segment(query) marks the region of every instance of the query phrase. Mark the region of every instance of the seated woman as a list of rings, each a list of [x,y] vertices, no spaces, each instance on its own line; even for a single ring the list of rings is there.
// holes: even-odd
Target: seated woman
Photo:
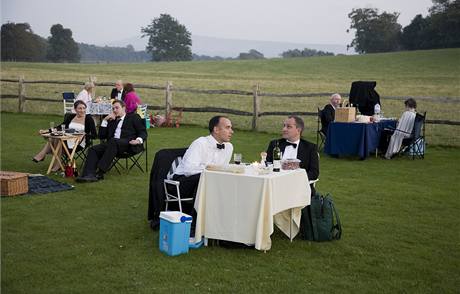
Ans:
[[[76,113],[68,114],[65,115],[63,124],[65,125],[66,129],[73,129],[78,132],[86,132],[85,139],[76,147],[77,151],[81,150],[93,139],[97,137],[97,134],[95,124],[90,114],[86,114],[86,105],[82,100],[77,100],[74,104],[74,109]],[[52,140],[47,142],[40,152],[35,155],[31,160],[37,163],[44,160],[47,154],[51,154],[51,149],[50,142],[54,146],[60,141],[56,140]],[[67,146],[70,152],[74,147],[75,148],[73,140],[67,141]],[[55,161],[52,171],[56,171],[60,169],[59,163]],[[43,133],[43,130],[39,131]]]
[[[90,82],[86,82],[84,86],[84,89],[77,95],[76,100],[77,101],[82,101],[87,105],[92,102],[92,97],[91,95],[93,87],[94,89],[94,84]]]
[[[127,82],[124,86],[124,91],[126,92],[125,96],[124,101],[126,105],[126,112],[127,114],[131,113],[136,112],[138,105],[142,103],[140,99],[136,93],[132,84]]]
[[[410,137],[413,129],[416,115],[416,102],[413,98],[409,98],[404,102],[406,110],[402,115],[398,122],[397,126],[392,135],[385,155],[385,159],[391,159],[394,154],[398,153],[400,148],[402,144],[403,139]]]

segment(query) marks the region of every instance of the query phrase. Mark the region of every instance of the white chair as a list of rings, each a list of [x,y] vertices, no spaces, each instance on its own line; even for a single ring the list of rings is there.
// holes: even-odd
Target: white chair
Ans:
[[[63,99],[63,106],[64,114],[71,113],[73,112],[75,99],[75,94],[72,92],[64,92],[62,93]]]
[[[182,201],[192,201],[195,199],[191,198],[181,198],[180,191],[180,182],[172,180],[175,171],[177,167],[182,159],[182,157],[176,157],[172,163],[166,178],[163,183],[166,198],[165,201],[166,202],[165,211],[168,211],[168,207],[170,202],[178,202],[179,208],[179,209],[182,213]],[[168,187],[174,187],[173,189],[168,191]]]

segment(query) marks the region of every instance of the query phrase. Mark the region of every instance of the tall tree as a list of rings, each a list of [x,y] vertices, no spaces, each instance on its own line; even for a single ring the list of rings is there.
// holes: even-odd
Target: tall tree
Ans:
[[[347,47],[354,47],[357,52],[362,53],[370,53],[395,51],[400,49],[401,25],[397,21],[400,13],[389,13],[384,11],[383,13],[379,14],[378,9],[372,8],[360,8],[358,9],[354,9],[348,15],[351,21],[350,29],[355,29],[355,37]]]
[[[64,28],[61,24],[55,24],[50,28],[51,36],[48,40],[49,44],[47,55],[48,60],[55,62],[80,62],[80,58],[78,45],[74,40],[72,36],[72,30]]]
[[[424,18],[420,15],[418,15],[412,20],[410,24],[403,29],[402,38],[402,42],[405,49],[411,50],[460,47],[460,0],[433,0],[433,6],[429,9],[430,14]]]
[[[35,62],[46,61],[46,55],[47,41],[43,38],[33,33],[32,29],[28,23],[6,23],[1,26],[1,61],[26,61]]]
[[[152,54],[152,61],[187,61],[192,60],[192,56],[191,47],[192,43],[191,38],[191,34],[184,25],[180,24],[176,19],[167,14],[161,14],[160,17],[154,19],[151,24],[141,29],[142,37],[149,37],[149,41],[146,50]]]

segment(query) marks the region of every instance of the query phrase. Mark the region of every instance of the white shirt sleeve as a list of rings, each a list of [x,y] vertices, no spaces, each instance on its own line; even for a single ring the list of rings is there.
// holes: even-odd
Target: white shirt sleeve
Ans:
[[[182,167],[182,171],[185,176],[188,176],[200,173],[206,168],[206,162],[205,157],[206,149],[205,142],[199,138],[192,143],[188,149],[181,162]]]

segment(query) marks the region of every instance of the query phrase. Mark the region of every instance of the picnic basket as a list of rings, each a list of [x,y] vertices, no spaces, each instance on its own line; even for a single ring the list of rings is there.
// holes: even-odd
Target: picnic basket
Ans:
[[[0,171],[0,181],[1,193],[0,191],[1,196],[12,196],[27,193],[28,191],[28,175],[24,173],[15,172],[7,171]]]

